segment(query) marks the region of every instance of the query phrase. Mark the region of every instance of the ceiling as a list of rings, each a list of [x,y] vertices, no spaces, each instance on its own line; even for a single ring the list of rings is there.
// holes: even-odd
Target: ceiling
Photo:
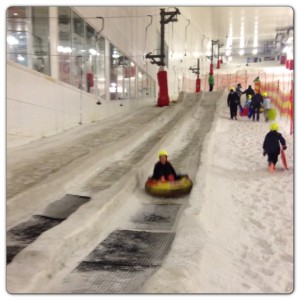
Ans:
[[[253,6],[226,6],[202,7],[182,7],[184,13],[189,15],[194,26],[199,28],[200,32],[205,30],[206,37],[214,40],[218,40],[224,45],[221,51],[229,53],[229,49],[231,49],[231,55],[238,55],[241,50],[246,54],[249,53],[257,54],[253,51],[257,50],[258,54],[275,54],[281,52],[285,46],[289,36],[293,38],[294,12],[292,8],[287,6],[283,7],[275,6],[271,7]],[[292,44],[293,40],[290,38],[288,42]],[[274,40],[277,38],[277,46]]]

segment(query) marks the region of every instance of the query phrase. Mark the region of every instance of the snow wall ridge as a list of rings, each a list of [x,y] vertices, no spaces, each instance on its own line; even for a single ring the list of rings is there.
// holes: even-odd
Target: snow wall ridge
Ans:
[[[71,254],[77,250],[78,246],[78,236],[85,236],[79,241],[83,247],[91,241],[95,235],[95,230],[99,236],[103,236],[105,232],[103,228],[107,225],[107,218],[116,213],[116,208],[121,209],[126,203],[133,191],[144,182],[148,175],[149,168],[153,167],[153,159],[162,146],[167,144],[171,144],[174,137],[178,136],[178,130],[181,130],[183,124],[192,118],[189,117],[194,112],[194,108],[199,105],[198,99],[204,95],[200,93],[199,95],[193,95],[192,100],[193,104],[184,118],[182,118],[176,126],[170,130],[168,134],[159,141],[145,157],[143,162],[141,162],[132,169],[127,176],[122,178],[109,189],[105,193],[101,192],[93,196],[93,200],[81,207],[64,222],[50,230],[44,233],[33,243],[19,253],[7,268],[7,290],[11,293],[24,293],[33,292],[42,285],[47,284],[52,277],[62,268]],[[105,206],[97,207],[97,200],[104,197],[111,199]],[[93,208],[94,215],[90,216],[91,208]],[[48,242],[53,240],[53,244]],[[99,237],[96,242],[99,243]],[[88,218],[89,222],[85,222]]]

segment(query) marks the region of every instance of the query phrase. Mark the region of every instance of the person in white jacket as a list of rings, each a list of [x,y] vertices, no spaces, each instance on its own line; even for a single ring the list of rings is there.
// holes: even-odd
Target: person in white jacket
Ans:
[[[266,123],[268,120],[268,112],[271,108],[271,102],[270,98],[267,97],[267,92],[263,92],[262,94],[263,98],[263,103],[262,105],[264,109],[264,116]]]

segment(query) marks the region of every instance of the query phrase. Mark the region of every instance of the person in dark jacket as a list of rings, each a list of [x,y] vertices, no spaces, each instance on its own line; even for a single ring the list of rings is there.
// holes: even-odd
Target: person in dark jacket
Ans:
[[[162,150],[159,154],[159,160],[155,165],[153,173],[152,178],[153,179],[164,181],[169,180],[169,181],[173,181],[177,179],[178,177],[174,168],[171,163],[167,160],[168,153],[164,150]]]
[[[261,94],[260,93],[256,93],[252,99],[251,106],[253,110],[252,120],[255,121],[255,114],[256,116],[256,121],[259,121],[260,117],[260,110],[263,102],[263,98]]]
[[[263,156],[268,155],[268,162],[271,173],[273,171],[278,160],[278,154],[279,156],[281,150],[280,145],[281,144],[283,148],[283,150],[287,150],[286,142],[282,135],[278,131],[279,126],[278,123],[272,123],[270,126],[270,130],[265,137],[263,144]]]
[[[235,91],[239,97],[243,94],[242,87],[241,83],[238,83],[235,89]]]
[[[236,87],[235,91],[239,99],[239,106],[241,113],[243,110],[241,103],[241,95],[243,94],[242,87],[241,83],[238,83]]]
[[[238,94],[234,91],[234,87],[231,87],[227,98],[227,102],[228,106],[230,109],[230,117],[232,120],[234,117],[236,121],[237,119],[237,108],[240,104],[240,100]]]
[[[249,95],[251,95],[251,99],[253,98],[255,94],[254,89],[253,91],[251,84],[250,86],[249,84],[248,89],[247,89],[241,94],[246,94],[246,99],[249,99]]]

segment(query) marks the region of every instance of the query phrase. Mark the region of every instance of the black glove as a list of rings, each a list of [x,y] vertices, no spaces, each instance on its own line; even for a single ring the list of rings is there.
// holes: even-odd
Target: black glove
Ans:
[[[263,152],[263,156],[265,156],[267,154],[265,150]]]
[[[286,150],[287,148],[287,146],[285,145],[283,145],[283,150]]]

